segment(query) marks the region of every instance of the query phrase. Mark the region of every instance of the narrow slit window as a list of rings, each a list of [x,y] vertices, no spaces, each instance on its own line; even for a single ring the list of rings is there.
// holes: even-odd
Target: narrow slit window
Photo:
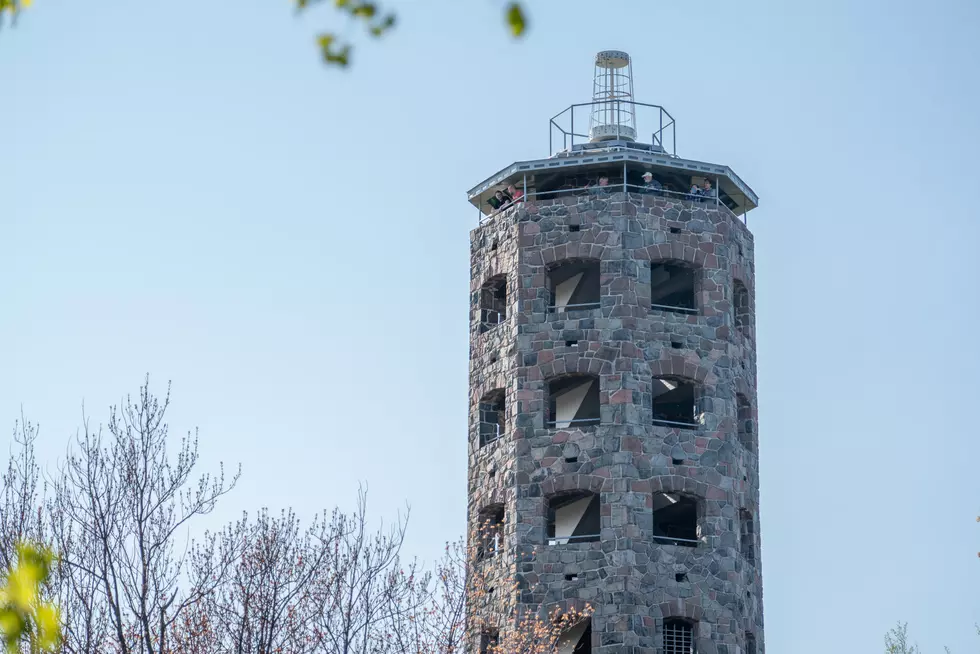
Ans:
[[[737,411],[737,432],[739,441],[744,447],[750,451],[754,451],[754,424],[751,405],[745,395],[740,393],[736,395]]]
[[[750,324],[749,299],[749,294],[745,285],[739,280],[734,280],[733,299],[734,323],[736,330],[741,333],[746,334]]]
[[[741,509],[739,513],[740,531],[740,549],[747,563],[754,566],[755,564],[755,529],[752,514],[747,510]]]
[[[677,264],[662,263],[651,266],[651,305],[653,309],[690,314],[697,313],[696,294],[696,276],[694,268]]]
[[[600,307],[600,267],[598,261],[581,261],[567,263],[552,269],[549,274],[549,284],[551,295],[551,302],[550,311],[555,312],[562,312],[594,309]]]
[[[572,375],[552,381],[548,384],[549,396],[549,418],[548,425],[559,429],[578,428],[598,425],[600,421],[599,380],[597,376],[583,375]]]
[[[548,502],[548,545],[561,545],[569,543],[596,542],[600,540],[600,495],[583,492],[552,497]]]
[[[745,638],[746,650],[746,654],[757,654],[756,641],[754,634],[750,633],[746,633]]]
[[[687,496],[670,493],[658,493],[653,496],[653,540],[661,544],[676,545],[688,547],[696,547],[700,539],[700,529],[698,523],[698,505],[695,499]]]
[[[653,398],[652,404],[654,424],[682,428],[693,428],[698,426],[701,418],[698,407],[698,390],[695,383],[667,377],[658,377],[653,380],[652,392]]]

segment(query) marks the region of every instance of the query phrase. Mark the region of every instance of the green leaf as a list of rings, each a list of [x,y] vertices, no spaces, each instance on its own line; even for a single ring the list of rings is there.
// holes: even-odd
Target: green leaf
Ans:
[[[378,8],[372,3],[364,3],[355,7],[352,11],[352,15],[369,19],[375,17]]]
[[[511,32],[512,36],[519,38],[524,34],[527,28],[527,21],[521,5],[517,2],[512,2],[509,6],[506,12],[506,18],[508,26]]]

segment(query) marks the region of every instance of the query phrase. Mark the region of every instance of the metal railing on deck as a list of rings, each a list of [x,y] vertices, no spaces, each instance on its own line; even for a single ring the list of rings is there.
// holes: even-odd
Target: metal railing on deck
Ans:
[[[587,426],[600,424],[600,418],[597,417],[593,418],[586,418],[566,420],[559,420],[548,421],[546,424],[550,427],[561,429],[578,426]]]
[[[572,310],[588,310],[598,308],[602,305],[600,302],[589,302],[583,303],[557,305],[551,305],[547,308],[549,312],[556,312]]]
[[[486,332],[496,327],[506,321],[506,316],[504,312],[490,309],[481,309],[481,332]]]
[[[657,543],[683,546],[690,547],[696,547],[701,541],[697,539],[688,539],[676,537],[659,535],[655,535],[651,538]]]
[[[480,215],[480,225],[484,224],[501,214],[526,203],[546,199],[555,199],[563,195],[590,196],[594,199],[604,199],[617,193],[644,195],[676,199],[689,202],[693,205],[712,204],[719,209],[723,207],[740,220],[732,210],[720,200],[717,188],[713,188],[708,196],[702,192],[694,193],[679,191],[666,188],[655,188],[623,182],[611,183],[605,186],[593,185],[578,187],[554,189],[545,191],[527,190],[527,181],[525,176],[524,190],[518,198],[508,200],[489,214],[485,214],[478,208]]]
[[[553,537],[549,537],[548,542],[548,546],[562,545],[570,543],[589,542],[598,542],[600,539],[600,534],[596,533],[594,534],[582,534],[574,536]]]
[[[701,424],[696,420],[692,419],[691,421],[680,421],[658,418],[653,418],[652,422],[655,425],[688,429],[698,428]]]

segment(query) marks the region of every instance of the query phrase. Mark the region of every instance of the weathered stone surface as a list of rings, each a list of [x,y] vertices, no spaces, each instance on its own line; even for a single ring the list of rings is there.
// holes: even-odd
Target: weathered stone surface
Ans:
[[[658,652],[664,618],[681,617],[697,621],[698,653],[744,654],[745,632],[755,633],[758,652],[764,652],[759,510],[753,237],[742,222],[724,207],[617,192],[598,199],[572,196],[520,205],[499,214],[471,233],[471,330],[469,462],[469,515],[471,527],[489,504],[505,505],[504,547],[495,564],[515,578],[528,605],[594,606],[593,651],[601,654]],[[547,382],[551,376],[574,372],[594,374],[599,378],[601,425],[579,429],[547,428]],[[548,496],[574,489],[601,493],[601,541],[549,546],[546,539]],[[597,309],[549,313],[548,267],[570,259],[598,259],[602,301]],[[652,537],[653,492],[680,492],[698,498],[701,542],[694,548],[656,543]],[[702,423],[691,430],[653,425],[652,384],[657,375],[679,377],[699,383]],[[651,309],[651,265],[664,260],[679,261],[697,268],[697,316]],[[506,391],[506,424],[502,438],[480,448],[479,401],[497,388]],[[479,331],[481,288],[500,274],[507,279],[506,321],[487,332]],[[735,306],[736,281],[748,291],[743,306]],[[750,529],[741,523],[740,510],[753,516]]]

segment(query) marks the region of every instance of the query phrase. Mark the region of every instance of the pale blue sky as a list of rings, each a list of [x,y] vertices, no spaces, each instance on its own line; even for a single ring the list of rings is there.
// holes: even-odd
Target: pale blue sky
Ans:
[[[977,652],[980,514],[977,355],[977,180],[980,4],[973,0],[918,3],[893,1],[751,2],[631,0],[527,0],[534,23],[526,43],[512,44],[501,27],[501,3],[452,0],[394,1],[403,21],[385,42],[359,44],[352,73],[326,70],[311,44],[316,29],[339,22],[330,10],[296,19],[286,1],[148,2],[39,0],[16,29],[0,31],[0,289],[0,422],[12,427],[21,410],[42,424],[42,457],[53,465],[80,420],[83,399],[95,421],[149,370],[157,391],[174,380],[172,424],[179,432],[199,424],[205,461],[242,462],[245,474],[210,526],[262,505],[295,507],[303,514],[353,502],[358,480],[369,482],[376,516],[391,516],[405,500],[414,508],[407,551],[430,558],[464,527],[467,377],[468,233],[476,221],[464,191],[511,161],[547,156],[547,119],[566,105],[589,99],[594,51],[615,47],[633,54],[638,99],[664,104],[677,118],[680,155],[731,165],[762,197],[749,223],[756,236],[764,579],[768,652],[803,654],[880,652],[883,631],[905,618],[925,651]]]

